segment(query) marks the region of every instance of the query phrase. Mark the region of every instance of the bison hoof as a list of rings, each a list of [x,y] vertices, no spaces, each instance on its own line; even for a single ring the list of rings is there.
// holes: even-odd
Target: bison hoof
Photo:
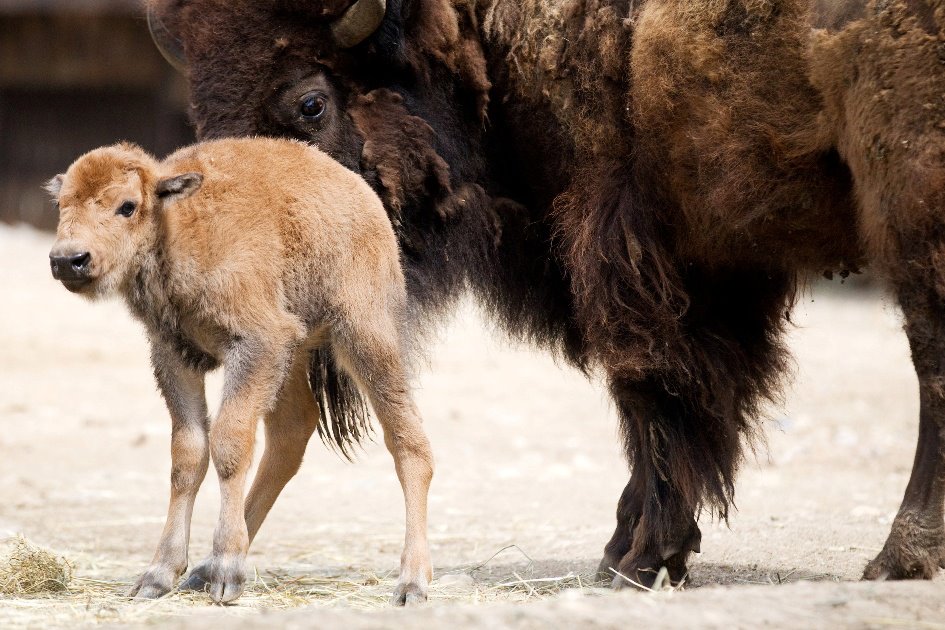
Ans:
[[[629,551],[621,560],[615,571],[611,570],[613,560],[605,556],[600,569],[609,572],[608,579],[612,580],[612,586],[616,591],[629,586],[645,589],[658,589],[681,586],[688,575],[687,562],[691,553],[701,552],[701,532],[693,521],[686,536],[645,547],[642,552]]]
[[[210,569],[209,592],[212,602],[219,604],[224,604],[232,602],[239,598],[244,589],[245,581],[244,563],[242,557],[217,557],[212,559]]]
[[[596,575],[596,581],[600,583],[612,583],[616,575],[617,568],[620,563],[620,558],[605,554],[599,565]]]
[[[666,564],[654,564],[644,563],[638,566],[626,566],[622,563],[617,573],[612,575],[611,585],[614,590],[621,590],[629,587],[647,590],[659,590],[668,586],[673,587],[679,586],[689,572],[684,564],[671,568]],[[663,567],[667,571],[662,571]]]
[[[914,554],[905,558],[902,553],[894,554],[887,553],[885,549],[877,557],[867,564],[862,577],[866,580],[876,581],[920,579],[932,579],[937,571],[942,565],[942,561],[926,554]]]
[[[210,582],[210,574],[212,559],[206,559],[194,568],[190,573],[179,589],[183,591],[188,591],[207,592]]]
[[[633,556],[629,553],[622,559],[616,573],[612,573],[612,587],[617,590],[631,586],[637,588],[658,590],[668,586],[673,587],[680,586],[685,580],[688,575],[687,559],[692,551],[697,551],[698,547],[691,546],[687,543],[681,550],[663,559],[655,553],[646,553],[641,555]]]
[[[427,601],[427,592],[426,588],[416,583],[398,583],[394,590],[390,603],[394,606],[413,606],[421,604]]]
[[[931,551],[917,548],[890,548],[888,543],[877,557],[867,564],[862,576],[864,580],[878,581],[893,580],[932,579],[940,568],[945,568],[945,551],[937,549]]]
[[[899,514],[894,522],[889,536],[881,552],[866,567],[863,574],[863,579],[876,581],[918,579],[932,579],[940,568],[945,568],[945,532],[941,526],[928,527],[922,521],[921,516],[909,513]]]
[[[149,568],[142,576],[141,575],[128,592],[126,596],[137,599],[157,599],[163,597],[173,590],[178,574],[176,571],[163,567],[158,566]]]

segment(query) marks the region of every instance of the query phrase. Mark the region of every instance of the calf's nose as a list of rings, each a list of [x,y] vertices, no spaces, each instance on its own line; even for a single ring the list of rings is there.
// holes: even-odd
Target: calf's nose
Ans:
[[[58,280],[73,280],[86,279],[90,273],[91,254],[88,252],[82,252],[64,255],[56,255],[50,254],[50,264],[53,277]]]

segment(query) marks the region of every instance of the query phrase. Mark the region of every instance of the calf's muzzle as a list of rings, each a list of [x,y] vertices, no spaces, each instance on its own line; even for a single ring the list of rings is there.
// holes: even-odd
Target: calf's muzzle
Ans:
[[[71,291],[78,290],[92,281],[91,272],[91,254],[87,252],[78,252],[62,253],[54,250],[50,255],[50,265],[53,278],[60,281]]]

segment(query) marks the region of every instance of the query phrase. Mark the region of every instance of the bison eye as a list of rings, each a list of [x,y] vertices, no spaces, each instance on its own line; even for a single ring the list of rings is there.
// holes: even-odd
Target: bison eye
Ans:
[[[307,122],[317,122],[323,118],[327,109],[327,98],[322,92],[313,92],[305,95],[299,100],[299,115]]]
[[[132,201],[126,201],[116,210],[116,214],[124,217],[128,217],[132,216],[136,209],[136,204]]]

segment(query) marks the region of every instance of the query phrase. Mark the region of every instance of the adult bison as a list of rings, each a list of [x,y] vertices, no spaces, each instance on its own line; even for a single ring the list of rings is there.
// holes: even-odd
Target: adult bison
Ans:
[[[580,368],[603,371],[616,404],[632,473],[618,504],[616,530],[606,549],[600,572],[649,584],[660,565],[679,581],[701,538],[695,519],[702,509],[726,518],[744,442],[756,431],[760,405],[776,394],[788,358],[781,337],[799,282],[811,274],[852,271],[868,263],[888,280],[902,307],[920,385],[920,431],[914,470],[885,548],[865,569],[864,578],[931,578],[945,558],[945,4],[938,0],[284,0],[232,3],[225,0],[158,0],[150,6],[152,29],[168,55],[187,66],[197,135],[206,138],[253,133],[310,140],[367,179],[382,197],[399,235],[416,317],[435,315],[469,287],[509,331],[558,352]],[[340,408],[334,423],[345,432],[345,385],[335,378],[330,357],[322,357],[312,373],[321,399]]]

